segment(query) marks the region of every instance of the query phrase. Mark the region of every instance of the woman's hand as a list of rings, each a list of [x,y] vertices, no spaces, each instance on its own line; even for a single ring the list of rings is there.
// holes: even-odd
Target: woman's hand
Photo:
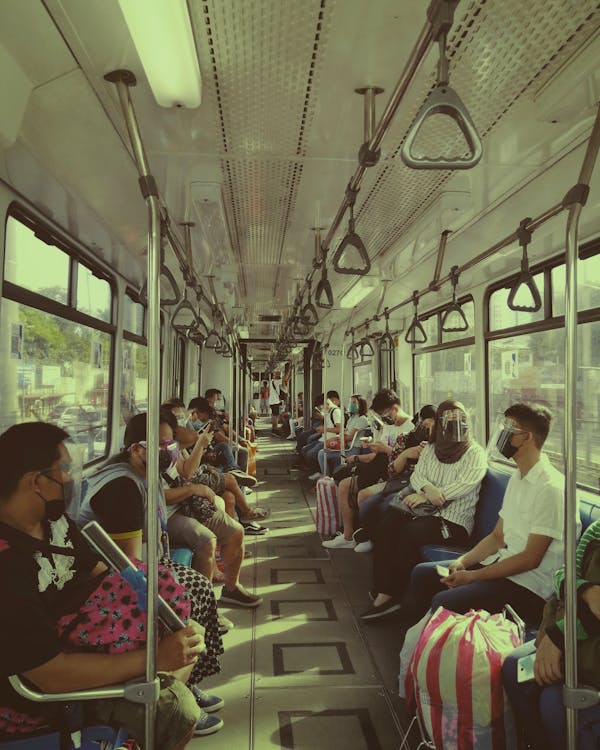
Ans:
[[[418,446],[413,446],[405,449],[401,454],[404,458],[409,459],[417,460],[422,452],[424,448],[420,445],[416,445]]]
[[[582,595],[583,600],[586,602],[590,610],[595,617],[600,620],[600,585],[592,585],[585,590]]]
[[[211,432],[205,431],[198,438],[197,442],[197,446],[201,447],[204,450],[209,446],[212,441],[214,436],[214,432],[210,431]]]
[[[376,441],[368,444],[371,451],[377,453],[389,453],[390,449],[386,442],[381,441]]]
[[[406,496],[403,501],[406,506],[410,508],[413,508],[428,501],[427,499],[423,494],[419,493],[413,493]]]
[[[160,641],[157,651],[157,667],[159,671],[171,672],[192,665],[197,661],[199,656],[206,648],[204,638],[205,629],[193,620],[189,620],[188,625],[181,630],[167,635]]]
[[[444,504],[446,499],[442,491],[437,488],[431,484],[426,484],[422,489],[422,491],[428,501],[429,501],[437,507],[442,507]]]
[[[461,569],[459,570],[452,568],[449,576],[440,579],[442,583],[443,583],[450,588],[453,588],[469,584],[474,582],[476,571],[472,571]]]

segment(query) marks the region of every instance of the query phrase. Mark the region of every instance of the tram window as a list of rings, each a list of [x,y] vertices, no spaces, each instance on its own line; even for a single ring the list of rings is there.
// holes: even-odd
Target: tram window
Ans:
[[[374,395],[373,380],[373,373],[372,360],[367,361],[367,362],[354,365],[353,370],[353,392],[360,394],[370,403]],[[338,387],[336,383],[334,387]]]
[[[2,429],[17,423],[40,420],[54,423],[66,430],[77,445],[81,446],[81,453],[85,463],[107,454],[107,422],[108,418],[111,335],[8,299],[2,299],[3,328],[12,332],[10,356],[0,358],[3,387],[0,394]]]
[[[124,330],[128,331],[138,336],[144,336],[144,319],[145,309],[143,305],[132,298],[129,293],[126,293],[124,297]]]
[[[183,396],[185,368],[185,357],[186,341],[183,336],[177,335],[175,339],[175,349],[173,361],[173,387],[172,391],[175,396],[182,398]]]
[[[420,321],[427,336],[427,340],[424,345],[427,346],[432,346],[439,343],[439,315],[436,313]]]
[[[148,374],[147,345],[124,339],[123,344],[123,354],[121,382],[120,426],[124,429],[125,424],[133,415],[147,410]]]
[[[534,313],[530,312],[516,311],[509,309],[507,302],[510,291],[510,287],[504,287],[496,290],[490,295],[489,302],[489,330],[492,331],[506,329],[544,320],[544,301],[545,293],[543,272],[539,272],[533,277],[542,298],[542,306],[539,311]]]
[[[56,246],[48,244],[36,236],[33,230],[14,217],[8,216],[6,226],[4,279],[63,304],[68,304],[69,274],[69,255]]]
[[[489,380],[489,413],[490,425],[512,403],[519,401],[543,403],[550,408],[554,416],[551,431],[544,447],[551,461],[563,472],[564,468],[563,433],[564,427],[564,328],[533,332],[488,342]],[[578,325],[578,360],[577,383],[577,482],[598,490],[600,473],[600,320]]]
[[[77,309],[82,312],[109,323],[111,319],[111,302],[112,298],[110,285],[108,281],[95,275],[93,271],[80,263],[77,270]]]
[[[442,342],[446,343],[455,341],[474,336],[475,328],[475,319],[474,302],[471,300],[467,300],[461,303],[461,308],[469,326],[466,331],[441,331],[442,338]]]
[[[600,307],[600,253],[593,256],[579,261],[577,272],[578,300],[578,310],[586,310]],[[552,269],[551,275],[553,316],[562,316],[565,312],[565,302],[566,270],[563,264]]]
[[[475,366],[475,349],[473,345],[459,347],[453,347],[414,355],[415,393],[415,408],[419,408],[425,404],[431,403],[436,405],[449,398],[455,399],[463,403],[471,419],[473,431],[477,431],[476,416],[476,392],[477,382]]]

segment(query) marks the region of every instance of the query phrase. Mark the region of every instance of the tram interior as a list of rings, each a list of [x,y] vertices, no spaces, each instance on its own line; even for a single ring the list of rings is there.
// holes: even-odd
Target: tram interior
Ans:
[[[1,346],[0,431],[22,422],[49,421],[70,432],[88,474],[121,449],[127,420],[149,409],[149,369],[159,389],[159,403],[177,396],[186,404],[210,388],[220,388],[238,433],[259,401],[262,382],[289,370],[290,416],[298,419],[301,393],[305,421],[319,392],[338,389],[343,407],[355,393],[371,402],[377,390],[392,388],[407,414],[451,398],[463,402],[475,439],[485,447],[497,418],[515,401],[541,402],[555,413],[545,452],[560,471],[572,445],[578,502],[597,509],[600,481],[600,169],[588,174],[589,194],[576,189],[591,141],[600,98],[600,4],[594,0],[296,0],[149,0],[145,4],[122,0],[4,0],[0,4],[0,190]],[[270,510],[266,535],[245,536],[244,585],[264,598],[257,610],[224,609],[236,626],[225,635],[221,672],[202,685],[225,698],[223,731],[191,740],[190,747],[391,749],[401,747],[410,719],[398,694],[398,656],[407,627],[397,618],[368,627],[359,616],[370,603],[372,556],[323,548],[315,528],[316,490],[305,474],[292,470],[294,443],[273,435],[270,415],[256,420],[257,484],[247,501]],[[577,241],[576,361],[570,364],[565,353],[570,270],[565,241],[568,207],[581,201]],[[483,154],[465,169],[477,146],[469,141],[469,126],[443,107],[418,125],[423,105],[439,83],[453,87],[474,125]],[[158,197],[161,239],[151,248],[147,195]],[[159,333],[150,331],[149,301],[160,290]],[[460,305],[459,326],[444,329],[444,315],[451,301]],[[571,424],[576,426],[575,444],[564,444]],[[409,166],[406,158],[428,162],[428,169]],[[318,291],[328,281],[332,304]],[[182,25],[171,34],[170,23],[180,16]],[[183,68],[169,70],[168,56]]]

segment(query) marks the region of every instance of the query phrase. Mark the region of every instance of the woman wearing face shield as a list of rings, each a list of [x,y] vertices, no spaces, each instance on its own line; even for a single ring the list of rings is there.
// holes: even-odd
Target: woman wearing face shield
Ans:
[[[439,405],[429,443],[422,452],[412,475],[410,486],[396,498],[383,516],[374,537],[374,589],[376,593],[373,604],[361,617],[366,621],[379,619],[401,608],[400,601],[410,580],[411,571],[420,559],[420,546],[427,544],[466,546],[473,528],[475,511],[481,483],[487,468],[486,452],[472,438],[468,419],[463,404],[453,400],[447,400]]]

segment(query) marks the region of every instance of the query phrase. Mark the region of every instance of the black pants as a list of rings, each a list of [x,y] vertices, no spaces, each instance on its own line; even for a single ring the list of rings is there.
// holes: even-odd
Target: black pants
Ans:
[[[393,596],[398,598],[402,596],[409,582],[412,570],[421,560],[420,547],[426,544],[446,544],[450,546],[467,546],[469,536],[462,526],[446,521],[450,538],[444,539],[441,532],[442,527],[440,516],[413,517],[390,507],[382,517],[374,537],[374,587],[377,592]]]

